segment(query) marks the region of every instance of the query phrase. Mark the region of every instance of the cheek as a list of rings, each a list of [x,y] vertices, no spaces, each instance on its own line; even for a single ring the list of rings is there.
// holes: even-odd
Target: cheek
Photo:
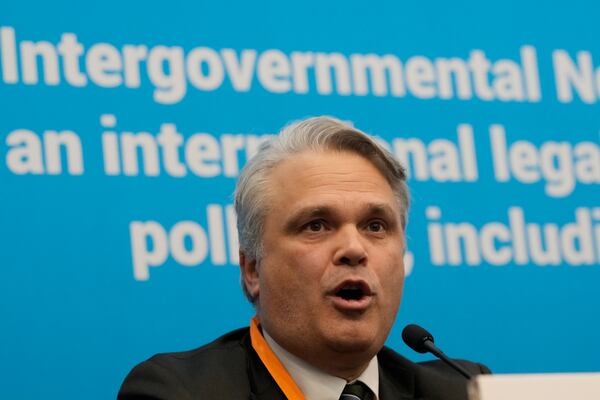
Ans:
[[[387,258],[384,258],[384,262],[387,260],[386,268],[382,269],[379,274],[379,278],[382,285],[390,300],[394,299],[396,301],[401,298],[404,281],[404,272],[403,255],[396,252],[394,252],[389,254]],[[398,260],[395,262],[389,264],[389,260]]]
[[[264,259],[263,269],[261,272],[261,291],[280,297],[288,298],[293,297],[302,296],[312,291],[317,291],[320,286],[322,278],[323,266],[327,265],[324,259],[323,251],[319,249],[308,248],[305,246],[294,245],[296,246],[281,246],[275,251],[271,251],[270,256]]]
[[[264,262],[263,277],[268,285],[272,287],[275,286],[282,288],[300,286],[304,283],[314,282],[318,274],[318,260],[321,258],[317,249],[310,250],[300,246],[291,246],[281,246],[276,249],[272,249],[269,253],[265,252],[268,256],[263,259]]]

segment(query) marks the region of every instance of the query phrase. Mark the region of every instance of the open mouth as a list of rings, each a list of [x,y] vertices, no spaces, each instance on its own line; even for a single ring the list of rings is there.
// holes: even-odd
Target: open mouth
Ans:
[[[338,286],[334,292],[334,296],[340,299],[347,301],[359,301],[366,297],[371,295],[370,289],[366,283],[359,281],[355,282],[347,281]]]
[[[360,300],[364,296],[364,292],[361,286],[355,285],[347,285],[336,292],[335,295],[345,300]]]

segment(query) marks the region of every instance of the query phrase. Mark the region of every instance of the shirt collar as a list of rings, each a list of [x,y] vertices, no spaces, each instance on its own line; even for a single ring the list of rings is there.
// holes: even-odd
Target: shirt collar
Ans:
[[[262,332],[265,339],[269,346],[284,366],[304,395],[306,400],[338,400],[345,386],[348,382],[344,379],[327,374],[311,365],[287,351],[274,341],[263,328]],[[379,373],[377,356],[372,358],[364,372],[356,379],[367,385],[378,399],[379,387]]]

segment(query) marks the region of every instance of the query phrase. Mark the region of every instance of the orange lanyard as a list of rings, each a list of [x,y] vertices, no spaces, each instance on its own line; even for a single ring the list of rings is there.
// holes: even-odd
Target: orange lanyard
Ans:
[[[304,396],[288,372],[277,357],[263,337],[258,327],[259,323],[256,316],[252,318],[250,326],[250,333],[252,346],[267,369],[279,387],[283,392],[288,400],[304,400]]]

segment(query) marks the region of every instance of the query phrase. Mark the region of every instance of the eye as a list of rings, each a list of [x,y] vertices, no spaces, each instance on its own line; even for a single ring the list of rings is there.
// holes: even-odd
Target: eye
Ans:
[[[309,231],[312,232],[320,232],[324,230],[325,228],[324,222],[320,220],[314,220],[316,221],[312,221],[305,225],[304,229]]]
[[[374,221],[370,221],[367,226],[367,229],[372,232],[383,232],[385,229],[385,225],[383,221],[377,220],[372,220]]]

